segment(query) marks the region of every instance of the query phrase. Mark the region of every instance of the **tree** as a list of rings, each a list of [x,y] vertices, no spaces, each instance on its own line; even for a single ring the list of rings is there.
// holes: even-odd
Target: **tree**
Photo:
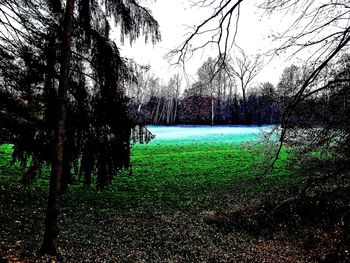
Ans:
[[[211,124],[212,108],[212,98],[203,92],[204,86],[202,82],[198,82],[193,84],[190,88],[186,89],[184,92],[183,98],[181,102],[181,109],[179,118],[181,123],[202,124]]]
[[[213,1],[206,0],[194,2],[194,7],[207,8],[212,8],[213,11],[211,15],[202,20],[198,25],[190,28],[191,30],[181,45],[177,48],[168,53],[168,58],[173,59],[176,64],[180,63],[185,64],[188,59],[196,52],[209,46],[215,46],[218,51],[218,56],[217,61],[221,61],[220,69],[223,67],[222,63],[226,61],[228,53],[230,49],[231,43],[234,43],[236,37],[240,12],[240,6],[243,0],[233,0],[223,1],[215,0]],[[197,38],[201,35],[201,39]],[[191,43],[196,42],[196,45]]]
[[[48,203],[45,220],[45,228],[43,242],[41,249],[41,253],[56,254],[58,231],[58,216],[59,210],[58,203],[60,191],[61,181],[63,170],[64,147],[66,134],[65,124],[66,118],[66,103],[69,86],[69,82],[72,38],[73,30],[73,20],[75,0],[67,0],[64,15],[63,30],[61,53],[60,73],[57,100],[57,125],[54,131],[55,135],[54,152],[51,168],[50,184],[49,189]]]
[[[141,66],[135,73],[137,80],[137,82],[127,88],[127,96],[131,98],[132,102],[136,104],[136,115],[140,115],[142,107],[144,106],[145,102],[145,101],[149,100],[150,94],[151,83],[154,81],[154,73],[150,73],[150,66]]]
[[[232,89],[235,84],[228,71],[227,61],[223,63],[220,59],[218,64],[215,59],[209,57],[202,65],[197,71],[198,81],[203,84],[203,94],[211,98],[211,125],[213,125],[216,120],[222,123],[223,119],[223,105],[226,99],[228,99],[227,96],[232,97]],[[229,91],[229,94],[226,93]]]
[[[180,91],[181,83],[182,79],[179,74],[175,74],[172,79],[173,81],[174,87],[175,89],[173,95],[175,96],[173,97],[175,106],[174,107],[174,111],[173,116],[172,123],[176,123],[178,115],[179,100],[180,96]]]
[[[179,75],[180,74],[175,74],[172,78],[171,77],[167,86],[165,86],[165,91],[166,93],[164,95],[166,99],[166,124],[171,124],[175,123],[177,117],[178,103],[179,98],[180,94],[181,79]]]
[[[271,169],[278,157],[283,144],[287,135],[288,123],[293,117],[294,113],[300,104],[314,94],[325,89],[321,87],[328,87],[332,81],[328,82],[329,78],[322,78],[322,75],[326,75],[327,71],[327,66],[336,60],[346,49],[350,40],[350,27],[346,22],[349,9],[346,1],[342,1],[335,3],[331,1],[323,3],[308,1],[300,5],[300,1],[295,1],[290,4],[289,1],[280,0],[267,3],[262,6],[271,14],[282,9],[287,8],[297,14],[292,27],[288,29],[288,37],[283,39],[283,44],[275,51],[279,52],[287,50],[294,49],[293,55],[303,51],[309,50],[312,55],[307,59],[312,62],[312,68],[299,86],[296,92],[283,112],[281,120],[281,124],[284,128],[280,134],[280,144],[278,148],[276,156],[267,170]],[[283,35],[277,38],[282,39]]]
[[[260,94],[262,102],[262,109],[263,115],[262,119],[264,124],[274,124],[278,123],[280,112],[280,105],[279,107],[276,91],[273,85],[274,84],[268,83],[270,82],[265,82],[260,85]]]
[[[298,105],[291,116],[291,120],[297,119],[297,127],[289,127],[289,132],[285,139],[286,144],[296,147],[292,148],[294,157],[292,161],[295,165],[299,167],[299,175],[307,175],[299,195],[303,196],[309,188],[313,187],[319,191],[330,185],[326,183],[330,181],[333,188],[341,188],[348,183],[349,177],[349,163],[350,157],[349,152],[350,128],[350,103],[350,95],[348,89],[350,82],[350,69],[349,56],[344,54],[341,59],[334,64],[325,85],[321,85],[305,94],[303,100]],[[298,139],[302,134],[303,140]]]
[[[214,59],[210,57],[202,64],[202,66],[197,70],[198,80],[198,81],[202,83],[204,89],[199,96],[205,95],[210,97],[211,99],[211,125],[215,124],[214,123],[216,105],[216,89],[215,85],[218,83],[215,83],[214,79],[217,73],[216,65]]]
[[[45,253],[52,254],[56,254],[56,247],[58,232],[57,219],[58,215],[58,195],[60,191],[61,178],[63,166],[62,167],[64,149],[66,109],[66,104],[69,79],[71,42],[73,28],[74,10],[74,0],[67,0],[64,23],[64,35],[63,40],[60,79],[58,91],[58,126],[56,134],[57,140],[55,155],[52,166],[48,206],[45,223],[45,230],[43,243],[41,251]],[[145,27],[147,33],[152,33],[154,42],[158,37],[157,24],[153,18],[149,15],[147,11],[140,6],[136,2],[131,1],[126,5],[121,1],[110,1],[108,0],[104,2],[106,8],[106,12],[104,20],[106,21],[107,16],[113,16],[116,23],[121,22],[121,34],[122,38],[126,35],[130,36],[130,41],[133,41],[140,33],[140,28]],[[94,12],[94,7],[98,5],[98,2],[92,2],[90,6],[89,1],[79,1],[79,18],[82,24],[82,28],[89,39]],[[101,159],[100,170],[108,169],[106,160]],[[97,66],[102,66],[105,60],[97,61]],[[104,78],[108,80],[108,76],[97,76]],[[101,101],[108,106],[108,101]],[[103,107],[106,112],[108,107]],[[101,44],[104,45],[103,41]]]
[[[285,68],[281,76],[278,84],[277,85],[277,90],[279,94],[279,96],[284,97],[290,97],[294,95],[302,81],[301,69],[299,67],[295,65],[291,65],[291,66]]]
[[[107,0],[102,2],[67,0],[64,10],[60,1],[46,1],[47,5],[41,1],[1,1],[1,10],[5,17],[0,21],[8,34],[2,34],[1,43],[1,55],[10,66],[10,70],[2,69],[2,92],[7,101],[2,111],[4,118],[11,120],[13,124],[5,126],[8,135],[7,141],[15,144],[15,156],[24,158],[28,155],[33,156],[33,160],[52,163],[48,208],[45,223],[45,233],[41,252],[55,255],[58,231],[57,222],[60,187],[68,182],[71,165],[76,165],[80,162],[80,173],[84,175],[87,183],[92,173],[96,173],[98,186],[103,187],[110,183],[113,175],[129,163],[129,146],[131,123],[127,110],[127,100],[124,94],[123,82],[133,79],[132,71],[121,57],[118,48],[109,38],[109,18],[112,17],[116,23],[120,25],[122,41],[126,35],[132,42],[144,32],[146,41],[150,35],[152,41],[157,41],[159,37],[158,25],[147,10],[134,1],[111,1]],[[17,93],[18,101],[26,102],[26,107],[18,107],[14,98]],[[49,154],[54,146],[55,155]],[[17,127],[27,127],[24,131]],[[16,76],[24,76],[17,80]],[[57,48],[58,52],[51,52]]]
[[[260,71],[262,67],[262,61],[260,57],[261,56],[256,56],[256,57],[252,59],[248,57],[248,56],[241,48],[240,51],[240,55],[232,59],[234,60],[230,63],[230,73],[234,76],[238,78],[241,87],[244,105],[246,102],[246,94],[248,86],[251,82],[257,75]]]
[[[246,112],[246,105],[247,103],[246,94],[248,86],[261,70],[262,68],[262,61],[260,56],[256,56],[256,57],[252,59],[248,57],[248,55],[241,49],[239,49],[240,53],[241,54],[237,57],[233,58],[233,60],[230,64],[229,69],[230,69],[230,73],[237,78],[238,78],[240,85],[242,93],[243,99],[243,113],[245,116]]]
[[[292,98],[296,93],[299,87],[302,83],[304,75],[302,75],[302,69],[295,65],[290,65],[292,66],[287,67],[284,69],[279,81],[277,85],[277,87],[276,91],[278,95],[278,102],[282,111],[287,107],[290,102]]]

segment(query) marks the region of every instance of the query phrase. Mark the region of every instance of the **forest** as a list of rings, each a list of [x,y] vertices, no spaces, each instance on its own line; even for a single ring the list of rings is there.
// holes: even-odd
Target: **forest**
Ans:
[[[141,70],[137,75],[138,81],[127,90],[127,94],[130,99],[130,107],[137,119],[137,123],[161,125],[197,124],[216,125],[257,125],[278,124],[283,110],[311,69],[306,66],[299,67],[294,65],[285,68],[276,87],[271,82],[257,83],[248,90],[248,85],[259,72],[258,65],[259,61],[250,62],[246,57],[244,61],[237,59],[237,64],[243,67],[236,71],[230,61],[225,64],[231,71],[216,68],[216,60],[209,57],[197,71],[198,80],[189,86],[181,94],[180,90],[182,78],[177,74],[173,76],[166,85],[161,85],[158,78],[147,70]],[[304,101],[302,114],[308,114],[310,121],[320,121],[326,117],[325,111],[327,106],[324,102],[328,100],[330,96],[322,94]],[[239,80],[237,76],[241,76],[243,82],[238,85]]]
[[[196,24],[184,27],[175,46],[169,46],[162,59],[170,65],[171,74],[164,75],[151,64],[143,64],[124,54],[127,44],[137,54],[139,40],[144,44],[141,53],[150,45],[160,53],[159,43],[167,43],[170,29],[160,14],[171,15],[162,1],[132,0],[0,0],[0,262],[350,262],[350,256],[350,18],[350,4],[345,0],[198,0],[178,3],[179,10],[190,11]],[[258,23],[266,26],[269,36],[262,40],[245,28],[244,21],[256,19],[259,13]],[[278,81],[264,79],[270,64],[284,57],[284,62],[278,64]],[[261,46],[257,51],[242,43],[241,35],[250,35]],[[279,18],[271,30],[263,20]],[[268,50],[262,51],[263,43],[268,40]],[[198,54],[198,67],[191,66]],[[254,6],[255,14],[245,17]],[[194,73],[191,77],[187,72],[189,66]],[[178,26],[182,21],[168,20]]]

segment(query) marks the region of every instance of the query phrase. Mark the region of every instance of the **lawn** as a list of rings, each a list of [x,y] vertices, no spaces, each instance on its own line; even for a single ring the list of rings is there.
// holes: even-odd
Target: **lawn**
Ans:
[[[167,127],[155,128],[155,132],[160,135],[148,145],[134,145],[132,152],[132,176],[123,174],[115,179],[113,186],[121,192],[125,190],[125,195],[139,203],[135,207],[165,211],[174,209],[199,211],[205,209],[223,208],[232,205],[229,199],[225,203],[223,197],[232,198],[232,192],[238,192],[238,186],[250,187],[250,180],[263,171],[251,166],[257,162],[259,157],[253,153],[248,151],[243,143],[256,141],[257,137],[253,134],[257,129],[247,130],[240,134],[233,134],[226,131],[218,134],[219,128],[210,128],[204,131],[198,131],[200,128],[192,128],[196,132],[188,131],[178,132],[176,128],[173,135]],[[281,178],[287,179],[289,173],[285,168],[287,155],[284,151],[274,171],[263,184],[267,184],[267,181],[278,183],[282,183]],[[259,190],[255,187],[249,192],[254,195],[253,191]]]
[[[190,127],[155,127],[150,128],[152,132],[156,134],[156,139],[148,144],[137,144],[132,147],[132,172],[125,171],[115,178],[112,185],[102,192],[96,191],[94,187],[88,188],[82,186],[76,178],[76,185],[71,186],[71,190],[65,195],[64,199],[81,198],[83,203],[86,198],[91,203],[104,207],[109,205],[118,210],[125,211],[166,212],[179,211],[197,212],[204,209],[227,208],[233,205],[230,198],[244,197],[248,195],[254,196],[265,187],[271,187],[286,183],[289,179],[289,173],[286,168],[287,153],[284,151],[272,174],[267,177],[259,186],[250,184],[253,178],[263,171],[253,166],[259,162],[259,156],[247,150],[244,143],[257,141],[258,128],[254,128]],[[0,148],[2,154],[0,171],[2,180],[18,181],[23,171],[20,167],[11,163],[11,156],[12,146],[3,144]],[[48,181],[48,168],[31,187],[41,187],[45,191]],[[243,192],[242,196],[237,194]],[[226,201],[222,202],[225,196]]]
[[[156,139],[148,144],[132,146],[132,172],[125,171],[115,178],[112,185],[103,191],[98,191],[93,187],[83,187],[77,179],[62,199],[60,244],[62,261],[75,262],[86,258],[93,261],[107,260],[106,257],[129,262],[141,260],[156,262],[211,260],[215,262],[231,258],[240,261],[258,254],[245,251],[250,248],[251,238],[243,233],[223,233],[205,223],[201,215],[209,211],[220,211],[233,209],[259,200],[268,192],[289,183],[292,177],[286,166],[287,153],[285,149],[272,174],[257,182],[254,176],[262,171],[253,165],[261,158],[255,153],[247,150],[245,143],[257,143],[256,128],[239,132],[233,128],[229,131],[216,128],[204,127],[202,132],[192,126],[193,131],[187,131],[182,127],[176,127],[184,132],[182,137],[178,129],[172,134],[167,131],[168,127],[150,127],[151,131],[156,134]],[[1,247],[1,256],[8,256],[9,251],[19,257],[33,258],[35,249],[40,245],[47,191],[48,175],[47,168],[32,186],[24,187],[17,183],[23,170],[17,164],[11,164],[11,145],[1,145],[0,150],[0,174],[1,224],[4,226],[0,233]],[[242,260],[242,252],[247,254]],[[253,148],[260,147],[258,143]]]

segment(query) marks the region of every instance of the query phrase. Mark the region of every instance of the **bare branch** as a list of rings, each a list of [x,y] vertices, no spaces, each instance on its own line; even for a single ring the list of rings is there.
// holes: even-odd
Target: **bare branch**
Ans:
[[[192,56],[194,52],[204,48],[211,44],[216,44],[219,52],[217,52],[225,57],[229,48],[230,35],[229,33],[232,21],[232,18],[234,11],[238,11],[237,16],[236,24],[238,23],[239,15],[239,6],[243,0],[239,0],[235,1],[231,0],[225,1],[215,1],[213,0],[208,3],[208,2],[204,0],[202,1],[198,1],[196,5],[208,7],[212,7],[215,3],[220,2],[214,8],[214,13],[209,17],[203,21],[197,26],[193,30],[181,45],[176,49],[169,52],[167,56],[170,62],[176,60],[171,64],[183,64]],[[211,40],[207,41],[203,44],[195,45],[194,43],[196,40],[198,35],[202,35],[210,32],[214,33],[210,36]],[[218,24],[212,29],[210,23],[217,20]],[[236,32],[233,36],[232,43],[236,36]],[[224,48],[224,52],[221,51],[222,47]]]

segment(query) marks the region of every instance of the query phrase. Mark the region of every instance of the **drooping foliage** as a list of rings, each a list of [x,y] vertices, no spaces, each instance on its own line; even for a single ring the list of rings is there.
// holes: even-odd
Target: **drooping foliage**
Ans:
[[[321,82],[304,96],[304,100],[296,108],[292,117],[299,124],[295,127],[290,127],[289,135],[287,138],[287,143],[294,146],[293,149],[295,155],[294,163],[301,167],[300,173],[308,176],[307,186],[317,185],[318,186],[322,185],[325,180],[336,180],[339,184],[339,176],[344,182],[349,180],[350,160],[350,95],[349,91],[350,79],[350,58],[348,54],[344,54],[333,66],[326,81]],[[299,140],[302,135],[303,140]]]
[[[83,176],[86,183],[91,183],[93,174],[97,175],[97,187],[103,187],[109,184],[113,176],[120,170],[129,166],[131,128],[134,124],[132,117],[128,110],[128,99],[125,95],[124,88],[127,83],[135,80],[127,59],[121,57],[118,47],[110,38],[110,29],[111,17],[120,29],[122,38],[127,37],[132,41],[142,35],[154,42],[159,40],[158,24],[145,8],[141,7],[136,1],[87,1],[81,0],[76,3],[72,48],[72,55],[67,107],[66,134],[62,183],[63,188],[72,180],[71,171],[77,176]],[[44,1],[38,0],[24,1],[0,0],[1,13],[0,20],[1,33],[0,40],[0,125],[1,131],[0,142],[14,144],[14,158],[20,160],[26,166],[29,159],[31,163],[23,179],[25,183],[31,181],[42,165],[52,160],[53,132],[57,117],[57,96],[63,27],[63,4],[59,1]]]

